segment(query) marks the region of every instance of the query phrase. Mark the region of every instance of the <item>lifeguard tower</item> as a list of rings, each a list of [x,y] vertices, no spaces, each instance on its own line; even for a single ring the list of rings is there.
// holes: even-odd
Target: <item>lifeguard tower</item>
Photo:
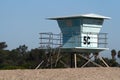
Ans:
[[[41,44],[43,48],[43,44],[48,46],[52,48],[55,48],[54,44],[55,45],[60,48],[62,52],[67,52],[71,54],[72,57],[74,54],[75,66],[76,67],[77,67],[76,58],[76,54],[79,53],[85,53],[83,54],[90,53],[99,53],[101,51],[108,50],[107,45],[106,47],[107,43],[107,33],[100,33],[100,31],[102,27],[103,23],[105,19],[110,19],[110,17],[108,17],[96,14],[84,14],[82,15],[65,16],[59,17],[47,18],[50,20],[57,20],[59,27],[61,31],[61,33],[60,34],[46,33],[40,33],[41,37],[40,36],[41,41],[40,45]],[[84,66],[91,60],[87,58],[88,62],[84,64]],[[103,59],[101,60],[106,64],[104,65],[108,66]],[[49,37],[43,37],[43,35],[47,36]],[[82,57],[84,57],[83,55]],[[72,62],[71,63],[72,65]]]

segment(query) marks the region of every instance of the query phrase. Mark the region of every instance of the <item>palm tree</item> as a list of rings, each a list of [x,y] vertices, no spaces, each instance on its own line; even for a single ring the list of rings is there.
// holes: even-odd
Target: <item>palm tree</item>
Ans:
[[[119,49],[117,57],[120,58],[120,51]]]
[[[116,50],[114,49],[110,51],[112,52],[111,53],[112,59],[115,59],[116,54]]]

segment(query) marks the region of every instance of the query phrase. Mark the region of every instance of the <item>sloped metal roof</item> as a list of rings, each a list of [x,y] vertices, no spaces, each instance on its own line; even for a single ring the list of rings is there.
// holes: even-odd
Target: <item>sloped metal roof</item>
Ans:
[[[54,20],[64,19],[73,18],[79,18],[83,17],[92,18],[97,18],[106,19],[110,19],[112,18],[108,17],[96,14],[90,13],[92,14],[83,14],[77,15],[67,16],[55,17],[51,18],[47,18],[47,19]]]

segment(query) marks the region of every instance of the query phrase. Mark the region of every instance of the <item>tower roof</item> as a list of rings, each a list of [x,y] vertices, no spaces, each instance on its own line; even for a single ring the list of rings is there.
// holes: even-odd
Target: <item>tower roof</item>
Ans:
[[[89,18],[93,18],[106,19],[110,19],[112,18],[108,17],[96,14],[90,13],[92,14],[82,14],[69,16],[65,16],[57,17],[49,18],[47,19],[54,20],[64,19],[75,18],[79,18],[84,17]]]

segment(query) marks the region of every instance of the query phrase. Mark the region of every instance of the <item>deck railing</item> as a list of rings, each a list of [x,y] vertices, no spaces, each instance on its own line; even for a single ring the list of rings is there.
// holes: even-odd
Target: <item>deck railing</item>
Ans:
[[[74,33],[70,35],[69,33],[62,33],[56,34],[49,32],[47,33],[40,33],[40,48],[48,48],[46,47],[54,48],[62,46],[61,47],[64,45],[63,42],[63,34],[65,39],[65,37],[68,37],[78,35],[80,36],[77,36],[77,38],[71,40],[71,41],[68,42],[68,44],[74,44],[72,45],[77,44],[83,44],[84,43],[85,45],[85,42],[81,40],[81,39],[85,38],[78,33]],[[107,33],[98,33],[100,34],[94,33],[84,33],[82,34],[89,35],[95,35],[95,34],[98,36],[94,36],[90,37],[93,38],[97,40],[97,41],[92,40],[90,43],[93,44],[97,44],[98,49],[99,47],[102,48],[106,48],[107,46]],[[76,43],[76,39],[78,40]],[[77,45],[76,47],[78,47]]]

